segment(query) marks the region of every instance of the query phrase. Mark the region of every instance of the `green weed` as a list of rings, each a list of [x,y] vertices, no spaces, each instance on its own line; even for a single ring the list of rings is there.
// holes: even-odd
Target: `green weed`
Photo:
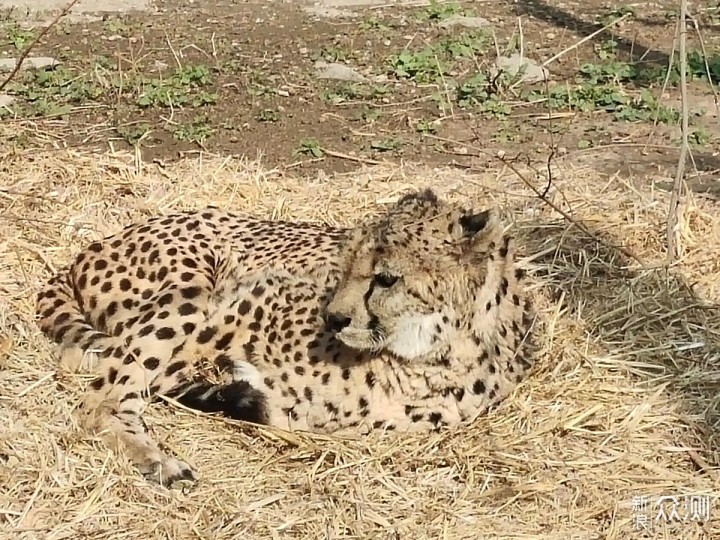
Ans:
[[[195,108],[216,103],[217,94],[202,90],[212,83],[209,70],[205,65],[186,66],[176,70],[169,79],[157,78],[140,81],[141,91],[136,100],[136,105],[142,108],[155,107],[175,107],[187,105]]]
[[[16,24],[10,24],[5,27],[6,36],[8,41],[15,49],[19,51],[25,48],[35,38],[35,34],[31,31],[23,28]]]
[[[319,141],[313,138],[308,138],[300,142],[300,145],[296,153],[301,154],[309,155],[315,158],[321,158],[325,155],[320,145]]]
[[[173,138],[176,140],[186,142],[192,142],[200,144],[204,143],[212,134],[214,131],[210,125],[209,119],[205,116],[198,116],[188,123],[177,126],[172,132]]]

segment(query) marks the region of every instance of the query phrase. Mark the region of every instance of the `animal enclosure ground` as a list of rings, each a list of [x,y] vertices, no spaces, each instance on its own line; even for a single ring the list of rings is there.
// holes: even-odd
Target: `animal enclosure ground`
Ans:
[[[447,2],[424,6],[357,9],[351,18],[322,18],[306,13],[298,2],[157,1],[157,13],[108,14],[103,21],[59,24],[33,53],[57,58],[63,64],[51,72],[26,72],[8,91],[16,100],[0,112],[11,138],[4,143],[12,148],[42,145],[111,149],[137,148],[145,161],[174,159],[203,150],[224,155],[262,155],[267,164],[341,172],[356,168],[358,160],[414,161],[487,165],[488,157],[463,145],[469,144],[486,152],[521,153],[533,160],[546,159],[551,147],[559,154],[597,156],[598,167],[648,170],[667,167],[676,160],[678,98],[676,65],[671,70],[665,94],[662,90],[673,42],[676,2],[667,0],[647,6],[613,7],[603,2]],[[690,33],[693,104],[693,143],[699,170],[706,175],[694,180],[696,186],[715,188],[705,176],[720,167],[717,157],[719,125],[710,80],[719,80],[720,13],[713,2],[699,2],[696,15],[704,41]],[[496,53],[507,56],[517,53],[541,63],[549,60],[550,83],[518,84],[516,78],[493,70]],[[14,57],[30,42],[36,30],[15,22],[11,12],[2,26],[7,36],[0,53]],[[337,63],[355,71],[347,80],[318,79],[317,62]],[[480,16],[490,25],[479,28],[446,25],[456,16]],[[622,21],[575,47],[588,34],[620,17]]]
[[[0,537],[24,540],[95,539],[377,538],[416,539],[536,538],[566,540],[658,538],[709,539],[720,537],[720,372],[720,222],[714,197],[691,197],[683,228],[686,256],[671,273],[663,271],[668,170],[674,163],[676,89],[657,102],[671,44],[673,1],[628,15],[614,39],[605,33],[549,64],[555,89],[487,78],[495,49],[520,50],[518,9],[522,9],[523,52],[541,62],[579,41],[588,31],[560,29],[556,13],[537,2],[481,2],[364,11],[355,19],[314,19],[292,3],[158,1],[159,14],[116,16],[82,26],[61,24],[35,52],[61,58],[63,66],[47,72],[27,72],[9,89],[16,99],[3,112],[0,135]],[[537,372],[496,410],[465,427],[424,436],[339,439],[244,426],[162,404],[152,405],[145,416],[153,435],[198,470],[202,481],[188,493],[147,484],[125,458],[78,430],[72,413],[91,374],[63,371],[33,321],[35,295],[46,279],[91,241],[152,215],[212,204],[262,217],[352,224],[377,213],[407,190],[434,187],[441,197],[499,205],[517,237],[536,285],[542,324]],[[717,75],[717,12],[710,3],[696,15],[703,25],[706,52],[696,59],[692,90],[699,113],[693,117],[695,168],[687,181],[717,194],[717,120],[706,72]],[[515,162],[535,187],[545,188],[544,163],[551,146],[557,149],[548,197],[592,233],[566,221],[540,200],[507,166],[479,152],[522,154]],[[658,520],[660,497],[677,497],[680,503],[711,501],[708,520]],[[371,80],[365,83],[322,82],[314,73],[316,60],[344,63]],[[605,21],[627,13],[593,2],[554,4],[580,21]],[[438,26],[449,17],[469,10],[492,21],[495,35]],[[35,32],[6,20],[3,52],[16,56]],[[231,156],[262,153],[260,162]]]
[[[581,168],[560,165],[551,195],[596,235],[590,238],[549,210],[510,171],[460,172],[452,168],[380,167],[352,174],[301,179],[228,158],[188,158],[165,168],[150,163],[137,172],[132,155],[109,156],[35,152],[3,157],[3,238],[0,265],[2,360],[0,387],[0,536],[24,539],[93,538],[408,538],[648,538],[663,534],[688,539],[717,537],[720,527],[717,511],[719,310],[710,302],[718,300],[720,231],[716,204],[700,199],[688,212],[688,252],[680,275],[640,267],[610,246],[622,243],[650,266],[663,261],[663,224],[668,196]],[[144,415],[155,437],[198,469],[202,481],[187,494],[148,484],[124,458],[79,431],[71,414],[91,374],[62,370],[33,321],[34,295],[51,272],[69,261],[86,244],[143,217],[212,203],[263,217],[352,224],[379,211],[406,190],[434,186],[443,198],[500,204],[536,279],[542,324],[537,372],[495,411],[468,426],[423,436],[394,436],[344,440],[241,426],[157,404]],[[707,522],[654,522],[659,496],[706,496],[715,506]],[[636,530],[633,497],[647,497],[652,536]]]

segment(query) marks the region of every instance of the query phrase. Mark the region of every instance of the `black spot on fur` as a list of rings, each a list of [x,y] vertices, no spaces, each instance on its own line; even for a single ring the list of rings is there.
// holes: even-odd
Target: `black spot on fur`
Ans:
[[[252,306],[251,304],[248,300],[244,300],[239,303],[237,311],[238,315],[243,316],[247,314],[250,310]]]
[[[187,364],[183,361],[176,361],[169,365],[165,371],[165,375],[169,377],[173,375],[177,372],[185,368]]]
[[[197,297],[201,294],[201,288],[196,286],[192,286],[190,287],[186,287],[181,289],[181,295],[186,299],[193,299]]]
[[[176,333],[174,329],[170,327],[163,327],[156,331],[155,335],[158,340],[169,340],[175,337]]]
[[[229,332],[220,337],[215,344],[215,350],[222,350],[226,348],[230,343],[234,336],[234,332]]]
[[[150,357],[146,359],[145,359],[143,363],[144,367],[149,370],[156,370],[160,364],[160,360],[158,358],[154,357]]]
[[[207,343],[216,335],[217,331],[217,327],[208,327],[199,332],[197,336],[197,340],[198,344],[203,344]]]
[[[486,386],[484,381],[483,381],[479,379],[475,381],[475,382],[472,389],[473,393],[477,395],[484,394],[486,390]]]

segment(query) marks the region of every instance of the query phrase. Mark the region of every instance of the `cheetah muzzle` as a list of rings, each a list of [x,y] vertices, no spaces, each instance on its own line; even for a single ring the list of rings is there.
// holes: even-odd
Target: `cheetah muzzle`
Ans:
[[[51,278],[38,297],[37,310],[41,330],[60,346],[62,364],[72,369],[93,350],[95,377],[82,398],[80,420],[85,428],[100,434],[109,445],[119,445],[148,477],[165,485],[196,479],[188,464],[163,453],[147,431],[140,415],[147,400],[165,394],[186,406],[240,420],[292,430],[365,433],[370,430],[429,431],[466,422],[506,398],[531,370],[531,335],[534,315],[522,272],[516,265],[512,238],[504,232],[494,209],[477,211],[438,200],[431,190],[404,196],[385,215],[352,229],[253,219],[212,208],[152,218],[88,246],[68,268]]]

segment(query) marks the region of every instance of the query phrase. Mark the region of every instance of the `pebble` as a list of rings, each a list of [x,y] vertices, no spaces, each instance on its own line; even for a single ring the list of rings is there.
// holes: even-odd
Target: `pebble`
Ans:
[[[56,67],[62,63],[53,58],[49,57],[27,57],[23,63],[21,69],[51,69]],[[0,59],[0,72],[5,71],[12,71],[16,66],[18,59],[16,58],[8,58],[4,59]]]
[[[441,28],[446,29],[457,26],[468,28],[487,28],[492,27],[492,23],[487,19],[480,17],[474,17],[457,15],[453,15],[442,21],[437,25]]]
[[[331,79],[352,82],[365,82],[366,78],[353,69],[343,64],[335,63],[329,63],[322,61],[318,61],[315,63],[316,75],[318,79]]]
[[[520,70],[524,68],[524,73],[521,80],[526,83],[532,83],[544,81],[549,77],[549,73],[547,69],[541,66],[535,61],[523,56],[518,53],[515,53],[510,56],[501,56],[496,59],[496,67],[511,75],[516,75]]]

